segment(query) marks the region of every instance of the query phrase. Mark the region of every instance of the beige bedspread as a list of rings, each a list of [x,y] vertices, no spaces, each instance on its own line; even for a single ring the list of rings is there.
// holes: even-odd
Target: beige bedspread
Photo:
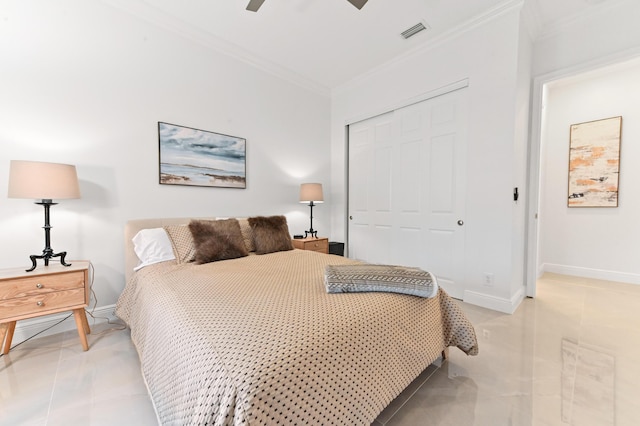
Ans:
[[[456,346],[470,354],[478,353],[474,329],[451,298],[442,291],[433,299],[387,293],[327,294],[324,287],[323,274],[325,265],[355,263],[349,259],[307,251],[294,250],[198,265],[177,265],[167,262],[144,268],[132,276],[117,304],[116,314],[130,326],[132,339],[140,355],[142,370],[159,418],[163,424],[325,424],[368,425],[425,368],[438,357],[446,346]]]

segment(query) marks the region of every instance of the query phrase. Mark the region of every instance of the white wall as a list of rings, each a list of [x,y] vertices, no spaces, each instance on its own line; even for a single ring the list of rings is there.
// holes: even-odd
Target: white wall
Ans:
[[[523,185],[525,165],[523,154],[526,144],[526,130],[516,130],[516,110],[524,105],[517,103],[518,74],[523,62],[519,56],[520,38],[520,22],[519,8],[512,8],[489,22],[472,28],[456,37],[433,44],[428,48],[378,69],[335,91],[332,102],[332,169],[333,199],[332,214],[334,238],[344,238],[346,234],[346,201],[345,164],[346,150],[345,125],[357,118],[361,119],[399,105],[404,101],[463,79],[469,79],[470,113],[468,151],[468,172],[466,213],[465,218],[465,299],[481,305],[504,311],[515,309],[519,302],[517,293],[522,294],[523,282],[522,272],[523,258],[522,251],[513,254],[513,242],[523,239],[524,228],[522,224],[523,207],[514,207],[512,195],[513,187]],[[484,272],[494,273],[495,285],[489,288],[482,285]]]
[[[560,26],[536,41],[534,50],[533,75],[538,76],[575,67],[582,67],[589,62],[610,62],[610,58],[618,56],[628,58],[631,52],[640,52],[640,26],[638,22],[640,15],[640,3],[636,0],[611,0],[600,4],[603,13],[583,16],[579,19],[571,20]]]
[[[545,126],[542,142],[541,160],[542,172],[540,206],[540,263],[544,270],[593,277],[640,283],[640,264],[637,259],[637,243],[640,239],[640,228],[637,224],[637,219],[640,215],[640,168],[636,167],[640,159],[640,120],[640,106],[637,101],[640,97],[640,59],[623,64],[549,84],[544,114]],[[567,208],[567,186],[570,125],[619,115],[623,117],[621,150],[619,208]]]
[[[299,183],[307,181],[329,182],[330,99],[287,82],[138,19],[97,0],[3,0],[0,17],[0,192],[7,189],[9,160],[18,159],[76,164],[83,198],[76,200],[63,200],[51,210],[53,250],[67,250],[69,259],[89,259],[95,264],[95,290],[99,306],[114,304],[124,285],[123,258],[123,226],[127,219],[164,216],[241,216],[261,214],[287,214],[292,234],[308,228],[308,207],[298,203]],[[158,120],[247,138],[247,189],[187,187],[158,184]],[[29,255],[43,252],[43,209],[30,200],[10,199],[0,196],[0,267],[30,266]],[[326,203],[316,209],[315,228],[328,235],[330,194],[327,190]]]

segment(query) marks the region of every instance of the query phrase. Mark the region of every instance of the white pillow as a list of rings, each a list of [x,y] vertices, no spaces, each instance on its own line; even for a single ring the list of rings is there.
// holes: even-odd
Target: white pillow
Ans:
[[[146,266],[165,261],[174,260],[175,258],[171,242],[167,234],[163,228],[141,229],[132,239],[134,250],[141,263],[133,269],[136,271]]]

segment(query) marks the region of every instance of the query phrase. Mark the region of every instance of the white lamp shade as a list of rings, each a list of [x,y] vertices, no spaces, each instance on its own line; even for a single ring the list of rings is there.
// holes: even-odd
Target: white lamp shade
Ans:
[[[309,202],[322,203],[323,201],[323,195],[322,184],[318,183],[302,183],[300,189],[300,202],[303,203]]]
[[[10,198],[49,199],[69,199],[80,198],[80,191],[77,176],[76,167],[72,165],[53,163],[28,161],[12,160],[10,166],[8,196]]]

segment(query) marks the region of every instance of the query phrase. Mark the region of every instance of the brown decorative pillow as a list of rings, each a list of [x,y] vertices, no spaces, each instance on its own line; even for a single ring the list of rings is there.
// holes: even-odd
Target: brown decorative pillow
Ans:
[[[285,216],[271,216],[269,217],[251,217],[247,220],[251,226],[255,248],[257,254],[265,254],[280,251],[294,250]]]
[[[253,241],[252,232],[251,228],[248,222],[248,218],[236,218],[239,223],[244,242],[248,252],[255,252],[255,247]],[[220,217],[216,220],[232,219],[233,218],[227,217]]]
[[[205,221],[191,221],[188,225],[193,237],[195,246],[195,261],[199,264],[207,263],[222,260],[243,257],[248,255],[247,249],[245,245],[238,221],[234,219],[227,220]]]

